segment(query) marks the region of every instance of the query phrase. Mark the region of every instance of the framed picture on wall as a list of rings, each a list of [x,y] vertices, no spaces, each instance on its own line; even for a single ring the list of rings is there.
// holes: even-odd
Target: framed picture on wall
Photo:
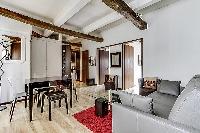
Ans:
[[[111,63],[111,67],[121,67],[121,52],[117,52],[115,53],[111,53],[110,55]]]

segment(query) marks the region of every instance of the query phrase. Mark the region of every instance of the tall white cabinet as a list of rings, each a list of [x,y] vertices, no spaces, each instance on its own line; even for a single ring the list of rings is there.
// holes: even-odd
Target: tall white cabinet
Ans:
[[[34,38],[32,39],[31,48],[31,77],[34,78],[52,77],[57,76],[62,76],[62,43],[59,41],[46,38]]]

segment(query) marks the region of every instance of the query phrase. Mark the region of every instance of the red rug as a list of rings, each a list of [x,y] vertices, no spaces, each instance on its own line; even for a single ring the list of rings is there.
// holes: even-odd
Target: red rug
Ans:
[[[95,133],[112,133],[112,113],[110,112],[109,111],[108,115],[102,118],[101,117],[97,117],[95,114],[95,107],[90,107],[92,108],[89,108],[78,113],[74,114],[74,116],[78,121],[84,125],[89,129]]]

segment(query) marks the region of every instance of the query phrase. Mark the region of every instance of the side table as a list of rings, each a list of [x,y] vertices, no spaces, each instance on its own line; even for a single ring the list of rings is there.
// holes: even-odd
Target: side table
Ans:
[[[103,117],[108,114],[108,100],[104,98],[100,97],[101,98],[97,98],[95,101],[95,114],[98,116]]]
[[[156,89],[142,88],[139,89],[139,94],[143,96],[146,96],[156,91]]]

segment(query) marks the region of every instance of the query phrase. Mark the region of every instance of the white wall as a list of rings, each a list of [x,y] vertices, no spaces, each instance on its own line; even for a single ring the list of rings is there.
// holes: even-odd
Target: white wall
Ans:
[[[200,57],[200,40],[199,36],[200,26],[200,15],[199,17],[200,7],[199,9],[200,1],[198,0],[181,0],[167,7],[166,7],[147,14],[143,16],[147,22],[149,27],[147,30],[143,31],[138,30],[131,22],[127,22],[120,25],[104,32],[102,34],[104,41],[103,43],[97,43],[90,41],[83,41],[83,45],[84,49],[94,50],[94,47],[100,47],[139,38],[144,38],[144,76],[156,76],[160,77],[164,79],[175,80],[181,80],[184,86],[194,74],[200,73],[200,64],[198,61],[198,57]]]
[[[7,34],[15,36],[15,35],[23,38],[22,43],[23,46],[22,47],[23,52],[22,56],[24,56],[22,61],[17,61],[5,62],[3,68],[5,72],[2,78],[1,92],[0,103],[7,102],[13,99],[13,97],[16,93],[21,92],[25,90],[24,86],[25,84],[25,79],[31,78],[30,77],[30,43],[32,30],[32,26],[21,23],[17,21],[0,16],[0,30],[1,34]],[[12,87],[9,83],[8,78],[12,84]]]

